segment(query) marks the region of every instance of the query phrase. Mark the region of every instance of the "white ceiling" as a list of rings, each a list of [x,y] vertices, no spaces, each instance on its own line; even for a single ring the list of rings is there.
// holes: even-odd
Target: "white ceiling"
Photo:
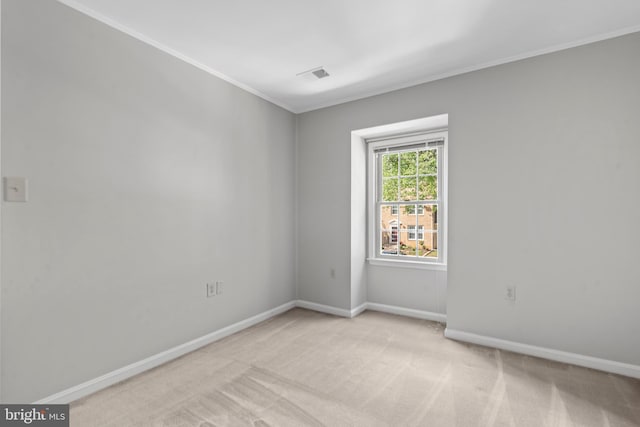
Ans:
[[[501,63],[599,40],[640,30],[640,0],[318,0],[58,0],[164,50],[293,112],[303,112]],[[321,80],[309,75],[297,76],[300,72],[323,65],[331,76]]]

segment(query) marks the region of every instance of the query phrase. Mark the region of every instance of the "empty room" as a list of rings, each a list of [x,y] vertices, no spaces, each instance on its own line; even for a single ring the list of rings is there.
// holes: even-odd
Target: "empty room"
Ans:
[[[640,3],[636,0],[509,1],[505,0],[296,1],[106,0],[1,0],[0,267],[0,425],[164,426],[640,426]]]

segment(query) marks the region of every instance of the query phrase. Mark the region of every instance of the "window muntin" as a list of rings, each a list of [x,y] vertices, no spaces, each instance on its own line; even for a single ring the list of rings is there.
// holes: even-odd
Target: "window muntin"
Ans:
[[[371,252],[372,258],[414,262],[444,263],[442,226],[437,222],[444,209],[443,186],[445,145],[447,136],[446,131],[376,141],[369,144],[370,164],[373,169],[375,183],[373,192],[375,215],[375,240]]]

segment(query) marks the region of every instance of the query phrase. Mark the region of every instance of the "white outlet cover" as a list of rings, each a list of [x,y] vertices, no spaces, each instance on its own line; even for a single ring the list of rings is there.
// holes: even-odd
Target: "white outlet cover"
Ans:
[[[505,299],[509,300],[510,301],[515,301],[516,299],[516,287],[514,286],[512,287],[508,287],[506,288],[506,292]]]
[[[4,177],[4,200],[8,202],[27,202],[28,198],[28,182],[26,178],[22,177]]]
[[[207,297],[211,297],[216,295],[216,285],[213,283],[207,283]]]

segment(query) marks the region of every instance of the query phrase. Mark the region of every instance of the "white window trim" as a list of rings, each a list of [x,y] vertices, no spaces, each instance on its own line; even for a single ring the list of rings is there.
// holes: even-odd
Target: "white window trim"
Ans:
[[[367,217],[368,223],[367,258],[368,264],[375,265],[397,267],[404,267],[439,270],[446,270],[447,260],[448,238],[447,232],[448,224],[448,153],[449,141],[447,128],[432,129],[417,129],[409,134],[391,133],[382,136],[374,141],[367,139]],[[440,220],[438,225],[439,245],[438,249],[439,257],[436,261],[427,258],[405,259],[394,256],[385,256],[378,254],[378,212],[376,212],[376,203],[377,177],[374,150],[381,146],[404,145],[410,143],[411,139],[418,140],[444,138],[444,145],[440,147],[441,153],[441,165],[442,173],[439,182],[439,195],[441,202],[438,214]]]
[[[422,262],[418,262],[401,260],[397,260],[374,258],[367,258],[368,264],[376,266],[391,267],[405,268],[420,269],[428,270],[447,271],[447,265],[445,264],[430,262],[432,263]]]

